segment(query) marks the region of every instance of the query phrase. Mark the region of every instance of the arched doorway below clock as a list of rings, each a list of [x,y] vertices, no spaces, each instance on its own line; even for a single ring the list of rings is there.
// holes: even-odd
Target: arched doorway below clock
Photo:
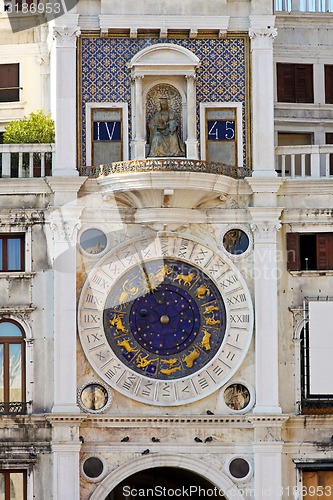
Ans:
[[[125,479],[114,488],[104,500],[138,500],[141,498],[154,500],[161,498],[190,498],[193,500],[198,500],[204,498],[218,498],[221,500],[226,500],[226,498],[220,490],[213,484],[205,478],[191,471],[175,467],[156,467],[144,470],[136,473]]]

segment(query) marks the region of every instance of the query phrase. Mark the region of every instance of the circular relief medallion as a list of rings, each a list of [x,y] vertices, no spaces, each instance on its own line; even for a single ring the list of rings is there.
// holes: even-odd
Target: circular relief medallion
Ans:
[[[78,401],[83,410],[87,412],[95,413],[99,413],[103,411],[110,405],[111,401],[111,396],[107,389],[100,384],[93,382],[83,385],[78,391]]]
[[[142,402],[159,405],[178,405],[197,400],[211,393],[230,378],[243,360],[249,345],[252,333],[252,311],[249,293],[242,278],[232,264],[199,241],[171,234],[150,240],[138,240],[120,247],[100,261],[92,271],[82,291],[79,307],[79,333],[84,350],[93,367],[103,380],[122,393]]]

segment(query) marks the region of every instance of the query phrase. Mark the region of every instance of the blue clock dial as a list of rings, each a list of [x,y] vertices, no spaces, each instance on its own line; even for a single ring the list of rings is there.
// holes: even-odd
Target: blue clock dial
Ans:
[[[214,358],[222,343],[225,334],[226,320],[225,308],[221,296],[212,280],[200,270],[191,264],[179,260],[167,258],[161,263],[160,259],[146,262],[144,266],[138,264],[130,269],[118,279],[108,296],[104,313],[104,328],[107,340],[116,356],[132,370],[148,377],[162,380],[183,378],[198,371]]]

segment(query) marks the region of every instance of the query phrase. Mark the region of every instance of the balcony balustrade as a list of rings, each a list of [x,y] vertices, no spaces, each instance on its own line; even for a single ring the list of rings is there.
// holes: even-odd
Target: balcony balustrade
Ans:
[[[275,0],[274,4],[274,8],[275,12],[296,12],[329,13],[333,12],[333,0]]]
[[[0,178],[13,178],[42,177],[52,175],[52,159],[54,155],[55,148],[55,144],[0,144]]]
[[[328,178],[333,177],[333,145],[315,145],[309,146],[280,146],[275,148],[276,166],[276,170],[281,177],[296,179],[294,178]]]

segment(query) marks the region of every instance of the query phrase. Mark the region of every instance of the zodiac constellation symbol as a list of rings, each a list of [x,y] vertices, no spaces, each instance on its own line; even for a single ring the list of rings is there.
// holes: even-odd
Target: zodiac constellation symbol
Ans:
[[[145,356],[138,355],[137,362],[137,367],[142,369],[147,367],[148,366],[152,363],[158,361],[158,358],[148,360],[149,355],[148,354]]]
[[[124,304],[129,301],[130,297],[136,295],[134,294],[138,293],[138,289],[137,287],[133,287],[129,288],[130,285],[128,285],[129,281],[128,279],[123,283],[122,287],[123,291],[120,293],[119,298],[119,304]]]
[[[190,285],[190,284],[194,278],[195,277],[195,273],[190,273],[188,275],[180,274],[179,274],[175,277],[175,281],[178,281],[180,285],[183,282],[184,285]]]
[[[211,349],[210,342],[211,332],[210,334],[207,330],[203,329],[203,334],[204,332],[203,338],[200,345],[202,347],[207,351]]]
[[[131,346],[129,340],[131,340],[127,338],[117,342],[117,345],[120,347],[124,347],[125,349],[128,353],[132,352],[136,352],[139,350],[132,347]]]
[[[210,295],[210,291],[205,285],[201,285],[195,290],[195,294],[197,298],[202,299],[206,296],[208,296]]]
[[[121,317],[119,315],[115,315],[109,322],[110,326],[114,326],[116,329],[116,330],[126,334],[129,333],[128,331],[123,324]]]
[[[195,348],[187,355],[183,355],[183,360],[188,368],[192,368],[194,361],[200,356],[200,352]]]

